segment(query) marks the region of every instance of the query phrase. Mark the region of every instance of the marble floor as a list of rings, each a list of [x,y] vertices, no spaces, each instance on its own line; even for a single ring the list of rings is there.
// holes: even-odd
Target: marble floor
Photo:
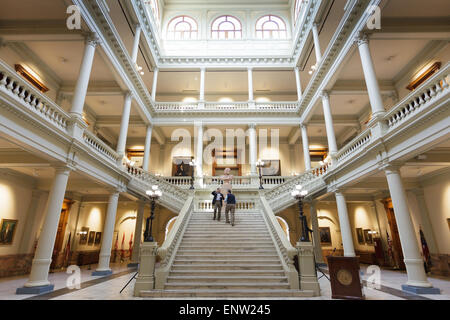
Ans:
[[[112,264],[113,275],[106,277],[93,277],[91,274],[95,266],[90,269],[86,267],[81,268],[81,289],[70,289],[66,288],[66,282],[69,275],[63,271],[49,274],[49,281],[55,285],[55,290],[50,293],[36,296],[30,295],[15,295],[16,288],[21,287],[28,279],[24,276],[0,279],[0,300],[114,300],[142,300],[142,298],[137,298],[133,297],[134,280],[125,289],[121,294],[120,291],[133,276],[137,270],[127,268],[127,263],[121,264]],[[450,281],[444,278],[430,277],[429,280],[434,286],[441,289],[441,295],[421,295],[409,294],[401,291],[401,285],[407,281],[407,277],[406,272],[386,270],[382,270],[380,275],[381,283],[380,289],[368,288],[366,281],[369,279],[365,272],[367,267],[361,266],[362,280],[365,285],[363,291],[367,300],[450,300]],[[319,281],[321,289],[321,297],[305,298],[312,300],[327,300],[331,299],[331,289],[329,281],[323,276]],[[295,300],[301,298],[279,298],[283,300]],[[214,298],[210,299],[202,298],[198,300],[215,300]]]

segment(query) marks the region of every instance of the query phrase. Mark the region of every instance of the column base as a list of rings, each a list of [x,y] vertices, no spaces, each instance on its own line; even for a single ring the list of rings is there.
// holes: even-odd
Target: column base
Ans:
[[[402,289],[403,291],[412,293],[417,294],[441,294],[440,290],[439,288],[429,287],[420,287],[408,285],[404,284],[406,285],[402,285]]]
[[[100,271],[94,271],[92,274],[92,276],[108,276],[112,274],[113,273],[112,270],[104,270]]]
[[[132,262],[134,263],[130,263],[126,266],[129,268],[133,268],[138,267],[139,263],[135,262],[137,263]]]
[[[16,293],[17,295],[26,294],[41,294],[50,292],[54,290],[54,286],[53,284],[49,284],[49,285],[40,286],[32,287],[24,287],[18,288],[16,289]]]

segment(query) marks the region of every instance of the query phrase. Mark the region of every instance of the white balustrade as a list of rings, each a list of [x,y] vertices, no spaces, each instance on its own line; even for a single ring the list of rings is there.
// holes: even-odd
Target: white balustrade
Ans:
[[[247,212],[253,212],[258,209],[257,208],[257,204],[255,200],[247,199],[239,200],[239,198],[236,202],[236,211]],[[198,212],[213,212],[214,208],[214,207],[211,200],[198,200],[195,204],[195,211]]]
[[[450,63],[447,63],[442,69],[408,95],[387,113],[384,118],[390,131],[414,115],[418,113],[421,108],[430,101],[437,99],[442,96],[448,94],[450,81],[449,78]]]
[[[298,106],[298,102],[267,102],[261,103],[263,102],[257,102],[256,105],[256,109],[264,111],[275,111],[279,112],[286,111],[296,111]]]
[[[83,139],[88,146],[93,149],[98,153],[109,160],[113,161],[115,164],[118,161],[120,156],[111,148],[102,141],[92,133],[87,130],[84,130],[83,135]]]
[[[190,177],[174,176],[176,177],[161,177],[163,180],[174,185],[183,187],[190,186],[192,178]]]
[[[199,108],[197,103],[173,102],[157,102],[155,105],[155,111],[164,113],[165,112],[195,111],[204,112],[205,110],[210,111],[244,111],[255,110],[255,108],[250,108],[248,102],[207,102],[204,104],[204,108]],[[255,105],[257,110],[265,112],[294,112],[297,110],[298,104],[297,102],[257,102]]]
[[[336,157],[338,164],[356,154],[359,154],[362,148],[370,142],[372,135],[370,128],[369,128],[365,130],[345,146],[340,150],[337,152]]]
[[[2,61],[0,61],[0,92],[3,92],[14,98],[30,111],[41,119],[43,119],[50,124],[55,126],[59,129],[67,132],[67,128],[70,117],[71,116],[67,113],[55,103],[31,85],[6,64]]]
[[[284,183],[289,180],[294,178],[293,177],[293,176],[286,177],[282,176],[263,176],[262,179],[262,184],[266,186],[278,185]]]
[[[251,177],[239,176],[234,176],[231,181],[231,185],[233,186],[240,187],[250,187],[252,186],[252,182]],[[223,181],[220,176],[212,177],[214,176],[204,176],[203,180],[206,188],[215,187],[217,187],[223,184]]]

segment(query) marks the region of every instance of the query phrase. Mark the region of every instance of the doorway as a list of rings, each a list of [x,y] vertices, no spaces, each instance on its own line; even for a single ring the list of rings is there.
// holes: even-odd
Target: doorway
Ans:
[[[64,199],[63,205],[61,211],[54,247],[52,255],[52,260],[51,264],[50,269],[58,269],[64,267],[65,261],[64,249],[65,249],[63,241],[64,241],[65,233],[68,221],[69,214],[70,208],[73,202],[68,199]]]
[[[398,229],[393,206],[391,198],[384,199],[384,205],[386,210],[388,223],[389,224],[391,241],[392,241],[393,253],[392,255],[394,267],[405,271],[406,267],[404,263],[404,258],[401,244]]]

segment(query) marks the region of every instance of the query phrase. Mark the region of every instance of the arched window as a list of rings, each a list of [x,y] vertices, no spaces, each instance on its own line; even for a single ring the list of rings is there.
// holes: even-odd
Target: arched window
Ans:
[[[232,16],[225,15],[219,17],[213,21],[211,28],[212,39],[242,39],[242,26],[239,20]]]
[[[197,37],[198,29],[197,22],[189,16],[183,16],[178,16],[174,18],[169,22],[167,32],[167,38],[170,40],[177,40],[196,39]]]
[[[256,37],[262,39],[286,39],[287,35],[286,25],[284,21],[280,18],[276,16],[272,15],[267,15],[258,19],[256,23]]]
[[[301,7],[303,3],[303,0],[297,0],[295,1],[294,14],[294,24],[296,24],[300,11]]]

